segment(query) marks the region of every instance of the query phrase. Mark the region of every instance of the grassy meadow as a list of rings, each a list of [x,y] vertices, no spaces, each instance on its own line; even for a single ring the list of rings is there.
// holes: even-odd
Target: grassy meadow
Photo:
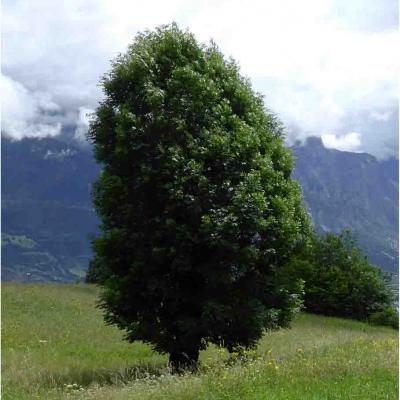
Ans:
[[[32,285],[2,284],[2,400],[34,399],[100,399],[104,400],[167,399],[175,400],[260,399],[271,400],[398,399],[398,336],[395,330],[382,327],[373,327],[360,322],[302,314],[294,321],[292,328],[266,333],[255,351],[249,352],[243,361],[230,356],[225,350],[212,347],[201,354],[200,372],[180,376],[170,375],[167,366],[167,357],[153,352],[150,347],[140,343],[130,344],[122,340],[123,334],[118,329],[104,325],[100,311],[94,307],[98,290],[94,286],[76,285]]]

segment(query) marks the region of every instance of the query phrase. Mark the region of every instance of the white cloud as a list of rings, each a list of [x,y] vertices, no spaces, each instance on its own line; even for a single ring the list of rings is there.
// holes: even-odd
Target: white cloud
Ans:
[[[81,142],[86,142],[86,135],[88,131],[90,119],[90,115],[94,113],[94,111],[95,110],[84,107],[79,107],[79,114],[74,135],[75,139],[76,139]]]
[[[2,130],[9,136],[15,139],[20,139],[24,137],[36,137],[55,136],[59,134],[61,130],[61,122],[51,122],[51,113],[55,112],[59,110],[59,106],[51,100],[47,93],[39,92],[32,93],[21,84],[6,76],[0,74],[0,90],[2,94]]]
[[[386,111],[381,112],[379,111],[372,111],[371,113],[371,117],[377,121],[382,121],[387,122],[390,118],[392,116],[392,112],[388,111],[384,112]]]
[[[288,127],[292,139],[332,132],[339,137],[353,131],[360,132],[361,148],[375,149],[377,153],[398,134],[389,125],[393,119],[383,117],[397,109],[399,60],[395,50],[398,46],[398,35],[393,10],[397,10],[397,2],[393,0],[378,3],[374,0],[305,0],[301,1],[285,0],[276,1],[268,0],[173,0],[166,2],[151,0],[144,2],[137,0],[67,0],[55,2],[50,0],[4,0],[2,28],[3,50],[3,72],[20,84],[31,94],[43,93],[63,110],[59,122],[65,124],[78,124],[77,135],[84,131],[80,108],[95,109],[101,95],[98,80],[110,67],[109,60],[125,50],[138,31],[175,21],[183,28],[189,27],[202,42],[213,38],[227,56],[231,55],[238,60],[244,73],[252,79],[256,90],[265,94],[266,105],[277,113]],[[372,136],[377,133],[358,118],[355,125],[354,117],[366,113],[381,124],[378,132],[386,132],[378,139]],[[13,134],[24,135],[14,128]]]
[[[322,134],[321,137],[323,143],[325,147],[337,149],[343,151],[359,152],[361,143],[361,134],[356,132],[352,132],[339,136],[332,134]]]
[[[383,129],[373,133],[367,126],[354,126],[352,117],[356,114],[378,110],[388,115],[397,107],[399,62],[397,48],[399,39],[397,30],[389,29],[375,30],[372,22],[373,18],[372,9],[376,15],[377,3],[364,0],[362,6],[359,0],[359,9],[366,13],[372,30],[358,29],[361,16],[355,14],[356,7],[341,3],[339,14],[337,1],[323,0],[307,0],[299,2],[284,0],[277,2],[252,2],[252,7],[245,7],[241,0],[209,2],[197,14],[192,26],[201,38],[213,37],[224,52],[239,60],[243,72],[252,78],[256,89],[265,94],[266,104],[280,116],[288,128],[289,142],[295,139],[302,139],[311,135],[321,136],[325,132],[333,132],[337,135],[344,135],[350,131],[359,129],[362,147],[373,141],[372,135],[378,135]],[[397,135],[397,130],[386,130],[386,136],[381,138],[381,142]],[[341,19],[338,15],[345,13],[348,8],[350,20]],[[383,146],[378,145],[374,153],[383,152]],[[356,27],[351,21],[357,19]],[[220,22],[224,14],[224,23]]]
[[[44,159],[54,159],[59,161],[63,161],[65,158],[74,156],[77,152],[78,151],[74,150],[67,148],[69,149],[60,149],[62,150],[58,152],[54,152],[50,150],[47,150],[46,154],[44,155]]]

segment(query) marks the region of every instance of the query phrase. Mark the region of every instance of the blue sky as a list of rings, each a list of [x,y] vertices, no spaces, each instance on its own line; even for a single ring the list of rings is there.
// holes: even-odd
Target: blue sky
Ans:
[[[199,40],[207,42],[212,38],[227,56],[233,56],[240,64],[242,73],[250,78],[256,91],[264,93],[266,106],[276,112],[287,128],[288,143],[311,136],[321,136],[326,146],[351,151],[367,151],[379,157],[395,156],[398,151],[398,75],[399,70],[398,47],[398,2],[391,0],[246,0],[172,0],[168,1],[80,0],[57,1],[51,0],[3,0],[2,15],[2,131],[15,139],[30,136],[56,136],[66,126],[75,126],[77,138],[83,137],[87,126],[87,114],[94,110],[102,95],[98,83],[100,76],[109,69],[109,61],[125,49],[139,31],[175,21],[182,28],[189,28]]]

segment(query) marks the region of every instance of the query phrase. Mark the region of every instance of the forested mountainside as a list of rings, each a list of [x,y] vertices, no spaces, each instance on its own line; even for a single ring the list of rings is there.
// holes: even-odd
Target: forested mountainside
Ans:
[[[83,277],[90,258],[90,237],[95,234],[99,223],[91,204],[92,184],[101,169],[94,161],[90,152],[53,138],[12,141],[2,138],[2,280],[29,282],[37,281],[70,282]],[[338,232],[345,227],[351,228],[357,236],[360,246],[372,261],[386,270],[393,272],[397,270],[398,226],[398,161],[393,159],[381,161],[368,154],[345,152],[325,148],[319,139],[311,138],[303,145],[297,145],[292,148],[297,161],[294,176],[302,185],[305,202],[317,230]]]
[[[92,158],[91,154],[53,139],[25,139],[15,143],[2,138],[2,280],[30,281],[74,281],[78,278],[84,276],[90,256],[90,235],[96,232],[98,221],[92,207],[90,195],[92,184],[100,169]]]
[[[293,177],[299,181],[303,189],[304,199],[314,224],[319,232],[326,231],[340,232],[343,228],[351,228],[357,239],[359,245],[364,251],[372,262],[391,272],[397,272],[398,257],[398,160],[394,159],[384,160],[378,160],[370,154],[346,152],[325,148],[319,138],[309,138],[304,146],[299,145],[292,148],[296,158],[296,168]]]

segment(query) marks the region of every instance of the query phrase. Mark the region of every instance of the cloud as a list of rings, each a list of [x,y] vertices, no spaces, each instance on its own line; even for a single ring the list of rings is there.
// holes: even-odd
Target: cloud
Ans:
[[[381,111],[383,112],[377,111],[372,111],[371,113],[371,117],[376,120],[378,121],[382,121],[387,122],[390,118],[392,114],[392,112],[388,111]]]
[[[74,156],[77,152],[76,150],[68,149],[63,149],[59,152],[54,152],[50,150],[47,150],[46,154],[44,155],[44,159],[53,159],[59,161],[63,161],[65,158]]]
[[[17,140],[26,137],[36,137],[55,136],[59,134],[61,130],[61,122],[53,122],[51,117],[53,113],[59,111],[59,106],[53,102],[46,92],[31,92],[20,83],[4,75],[0,75],[0,89],[4,100],[2,104],[2,130],[9,136]]]
[[[95,110],[84,107],[79,107],[79,114],[74,135],[74,138],[80,142],[86,142],[86,135],[88,131],[90,119],[90,115],[94,113],[94,111]]]
[[[395,1],[377,2],[367,0],[351,2],[322,0],[307,0],[299,2],[284,0],[277,2],[252,2],[253,7],[243,7],[243,2],[239,0],[213,2],[211,7],[205,7],[197,14],[192,26],[201,38],[213,37],[224,52],[239,60],[243,72],[251,78],[257,91],[264,93],[267,106],[277,113],[286,124],[289,143],[310,136],[320,136],[325,132],[332,132],[337,136],[343,136],[352,131],[360,133],[361,148],[370,151],[379,156],[388,155],[384,142],[390,141],[397,136],[397,131],[392,129],[388,119],[380,119],[381,124],[378,131],[372,131],[365,121],[360,123],[358,114],[391,115],[398,107],[398,75],[399,71],[398,42],[397,22],[391,11],[398,9]],[[220,23],[222,14],[229,22]],[[397,150],[393,145],[392,156]]]
[[[20,94],[16,97],[3,96],[3,120],[2,131],[16,139],[28,136],[54,135],[60,132],[60,125],[65,126],[77,125],[76,134],[81,139],[85,129],[81,110],[86,109],[91,110],[95,109],[102,95],[98,82],[103,74],[110,68],[110,62],[119,52],[123,52],[139,30],[154,27],[162,23],[169,22],[179,13],[184,0],[173,0],[165,4],[152,0],[144,2],[116,0],[112,2],[92,0],[72,0],[56,2],[49,0],[37,0],[33,2],[29,0],[4,0],[3,4],[2,27],[2,70],[8,80],[12,80],[14,91]],[[58,106],[57,125],[48,124],[46,113],[37,103],[37,97],[46,96]],[[35,129],[31,129],[34,120]],[[27,106],[30,111],[23,109]]]
[[[337,149],[342,151],[359,152],[361,143],[361,134],[356,132],[351,132],[344,135],[338,136],[334,134],[322,134],[321,137],[323,143],[325,147]]]
[[[242,73],[250,77],[256,90],[264,94],[267,107],[276,112],[288,128],[288,139],[292,140],[331,132],[337,137],[343,137],[350,132],[358,132],[360,136],[360,149],[370,151],[377,155],[393,153],[397,151],[386,144],[395,141],[398,132],[393,130],[393,118],[398,106],[398,60],[397,1],[355,0],[304,0],[300,2],[289,0],[274,1],[256,0],[245,2],[241,0],[172,0],[168,2],[129,0],[73,0],[56,2],[49,0],[4,0],[2,21],[3,73],[10,79],[22,86],[35,106],[35,121],[49,127],[55,122],[54,118],[49,121],[48,112],[38,105],[38,98],[44,97],[58,106],[58,124],[76,126],[76,136],[82,137],[86,125],[81,110],[94,110],[102,96],[98,83],[100,78],[110,67],[109,60],[125,50],[138,31],[175,21],[183,28],[188,27],[202,42],[213,38],[227,56],[233,56],[241,66]],[[18,125],[24,126],[30,119],[20,113],[8,114],[9,105],[5,104],[5,118],[10,122],[2,127],[16,137],[23,137],[27,129],[19,131]]]

